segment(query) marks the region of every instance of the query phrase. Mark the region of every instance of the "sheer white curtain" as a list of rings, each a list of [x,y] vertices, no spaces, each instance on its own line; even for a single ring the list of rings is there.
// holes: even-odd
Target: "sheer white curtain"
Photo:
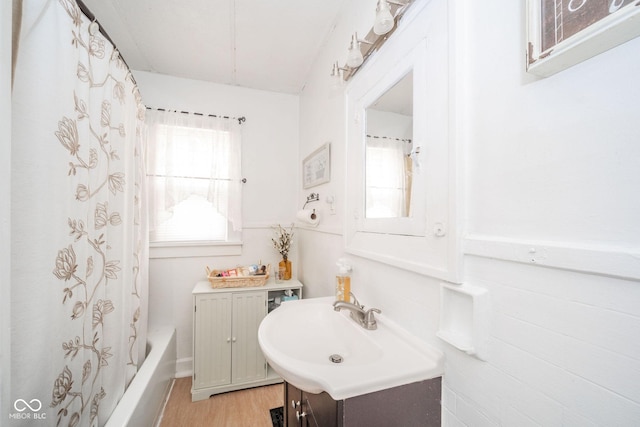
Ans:
[[[92,426],[103,425],[122,396],[145,354],[147,309],[147,236],[146,232],[144,150],[142,138],[144,111],[137,88],[126,65],[110,43],[97,31],[89,31],[90,21],[80,10],[75,0],[30,0],[23,3],[23,17],[12,99],[12,281],[11,399],[31,402],[46,425]]]
[[[148,151],[147,160],[150,203],[150,231],[151,241],[227,240],[230,235],[241,230],[241,125],[238,119],[172,111],[148,110],[146,122],[148,127]]]
[[[406,154],[406,143],[397,139],[368,136],[366,146],[366,192],[365,196],[366,204],[366,218],[391,218],[408,216],[407,193],[410,189],[410,171],[406,169],[410,164],[410,160]]]

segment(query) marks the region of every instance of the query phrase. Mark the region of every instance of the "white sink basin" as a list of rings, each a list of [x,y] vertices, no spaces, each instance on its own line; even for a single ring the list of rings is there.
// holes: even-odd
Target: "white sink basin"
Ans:
[[[337,313],[333,308],[334,297],[326,297],[286,302],[266,316],[260,326],[258,334],[260,346],[271,367],[288,382],[305,391],[312,393],[328,392],[336,401],[397,386],[437,377],[443,375],[443,358],[442,353],[401,329],[383,315],[377,315],[378,330],[369,331],[356,324],[349,316],[348,309]],[[329,359],[333,355],[339,355],[344,360],[340,363],[335,363]]]

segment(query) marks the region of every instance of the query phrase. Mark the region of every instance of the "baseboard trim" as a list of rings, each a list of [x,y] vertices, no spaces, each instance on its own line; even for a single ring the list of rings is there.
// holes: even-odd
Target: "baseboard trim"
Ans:
[[[175,377],[178,378],[191,377],[193,374],[193,357],[187,358],[176,359],[176,370]]]

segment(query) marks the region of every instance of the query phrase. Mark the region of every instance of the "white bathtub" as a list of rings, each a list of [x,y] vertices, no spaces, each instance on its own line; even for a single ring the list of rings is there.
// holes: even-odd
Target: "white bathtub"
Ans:
[[[170,390],[175,375],[176,353],[176,346],[175,329],[167,329],[148,333],[148,345],[150,349],[140,369],[131,382],[125,393],[104,427],[122,427],[129,426],[134,427],[155,426],[159,420],[167,396]]]

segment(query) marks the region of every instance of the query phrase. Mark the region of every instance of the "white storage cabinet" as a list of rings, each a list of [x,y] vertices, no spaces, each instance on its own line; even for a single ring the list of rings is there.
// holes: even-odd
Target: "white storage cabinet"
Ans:
[[[259,346],[257,333],[260,323],[270,309],[276,308],[286,290],[291,290],[298,298],[302,298],[302,284],[294,279],[275,284],[271,278],[265,286],[238,288],[212,288],[208,281],[198,282],[193,291],[193,354],[192,401],[207,399],[214,394],[258,386],[279,383],[283,380],[270,369]]]

